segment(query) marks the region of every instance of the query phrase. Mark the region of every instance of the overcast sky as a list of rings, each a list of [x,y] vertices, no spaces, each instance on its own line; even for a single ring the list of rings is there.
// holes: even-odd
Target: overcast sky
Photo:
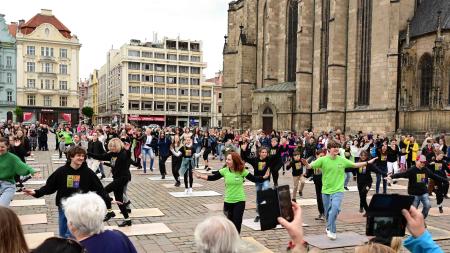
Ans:
[[[203,40],[204,59],[208,66],[204,73],[208,77],[213,77],[215,72],[222,69],[222,61],[223,37],[226,33],[227,23],[227,9],[229,0],[128,0],[124,1],[114,0],[69,1],[55,0],[19,0],[15,1],[1,1],[0,13],[4,13],[7,23],[21,19],[28,20],[43,9],[52,9],[54,15],[79,38],[82,44],[80,55],[80,78],[87,78],[94,68],[99,68],[106,62],[106,51],[112,47],[118,48],[131,39],[135,39],[152,41],[153,32],[157,32],[159,40],[164,37],[175,38],[179,36],[183,39]]]

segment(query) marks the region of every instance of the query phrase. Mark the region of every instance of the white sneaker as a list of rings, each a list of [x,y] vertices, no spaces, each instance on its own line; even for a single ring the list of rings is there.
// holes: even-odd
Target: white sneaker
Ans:
[[[187,188],[186,188],[184,192],[185,195],[188,195],[189,191]]]
[[[337,236],[336,237],[336,233],[334,233],[330,232],[327,228],[327,237],[332,240],[336,240]]]
[[[192,188],[188,188],[188,195],[191,195],[193,191],[192,192]]]

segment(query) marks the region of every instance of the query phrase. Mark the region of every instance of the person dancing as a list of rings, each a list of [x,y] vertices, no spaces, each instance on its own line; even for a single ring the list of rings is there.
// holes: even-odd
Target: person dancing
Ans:
[[[216,173],[212,175],[204,175],[194,172],[196,178],[211,181],[215,181],[224,178],[225,186],[225,194],[223,211],[226,217],[231,221],[232,221],[239,233],[241,232],[242,219],[245,208],[246,195],[245,193],[243,184],[246,179],[252,182],[263,182],[270,176],[270,172],[268,169],[264,176],[253,176],[245,167],[245,163],[241,159],[238,153],[232,152],[226,156],[226,166],[221,169]]]
[[[187,195],[193,194],[192,193],[193,178],[193,174],[194,160],[193,159],[198,157],[202,154],[200,153],[194,153],[194,150],[195,151],[193,147],[191,138],[187,137],[185,137],[184,141],[184,145],[180,148],[178,152],[177,152],[173,149],[171,149],[172,154],[178,157],[182,157],[182,160],[179,173],[180,175],[184,175],[185,193]],[[189,185],[188,182],[188,177],[189,179]]]

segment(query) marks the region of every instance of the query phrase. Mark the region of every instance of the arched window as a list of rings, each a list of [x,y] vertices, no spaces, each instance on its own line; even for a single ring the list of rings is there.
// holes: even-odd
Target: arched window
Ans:
[[[298,19],[298,1],[294,0],[290,0],[288,3],[288,21],[287,44],[287,81],[296,81],[296,75],[297,53],[297,41]]]
[[[264,115],[273,115],[273,110],[272,112],[271,108],[268,107],[264,109],[263,114]]]
[[[432,85],[433,79],[433,62],[432,57],[429,53],[422,55],[419,66],[421,78],[420,79],[420,98],[419,96],[420,101],[420,105],[421,107],[425,107],[430,105],[430,93]]]
[[[329,31],[330,9],[330,0],[322,0],[322,15],[321,20],[322,18],[321,41],[321,58],[320,69],[321,73],[320,78],[320,83],[319,104],[319,109],[326,109],[328,100],[328,67],[329,45]]]
[[[359,53],[360,57],[359,62],[360,62],[359,77],[359,83],[357,105],[362,106],[369,105],[370,88],[371,54],[371,36],[372,28],[371,30],[372,22],[372,0],[359,0],[359,6],[358,10],[359,24],[360,49]]]

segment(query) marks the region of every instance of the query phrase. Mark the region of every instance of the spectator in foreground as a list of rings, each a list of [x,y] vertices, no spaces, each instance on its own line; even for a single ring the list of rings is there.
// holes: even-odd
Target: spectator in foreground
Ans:
[[[71,233],[89,253],[137,253],[135,247],[125,234],[116,230],[104,230],[103,219],[107,213],[107,209],[105,204],[101,197],[92,192],[84,194],[76,194],[62,202],[65,215],[67,219],[68,227]]]
[[[29,251],[27,244],[25,240],[21,224],[17,216],[14,211],[8,208],[0,206],[0,253],[28,253]]]
[[[47,239],[40,245],[35,249],[30,252],[33,253],[47,253],[51,252],[60,253],[87,253],[82,245],[80,245],[77,241],[70,239],[56,237],[52,237]]]
[[[235,253],[239,252],[240,242],[240,238],[237,230],[235,226],[231,221],[226,218],[222,216],[214,216],[206,219],[197,226],[194,233],[195,242],[197,246],[197,252],[202,253],[224,252],[231,253]]]

